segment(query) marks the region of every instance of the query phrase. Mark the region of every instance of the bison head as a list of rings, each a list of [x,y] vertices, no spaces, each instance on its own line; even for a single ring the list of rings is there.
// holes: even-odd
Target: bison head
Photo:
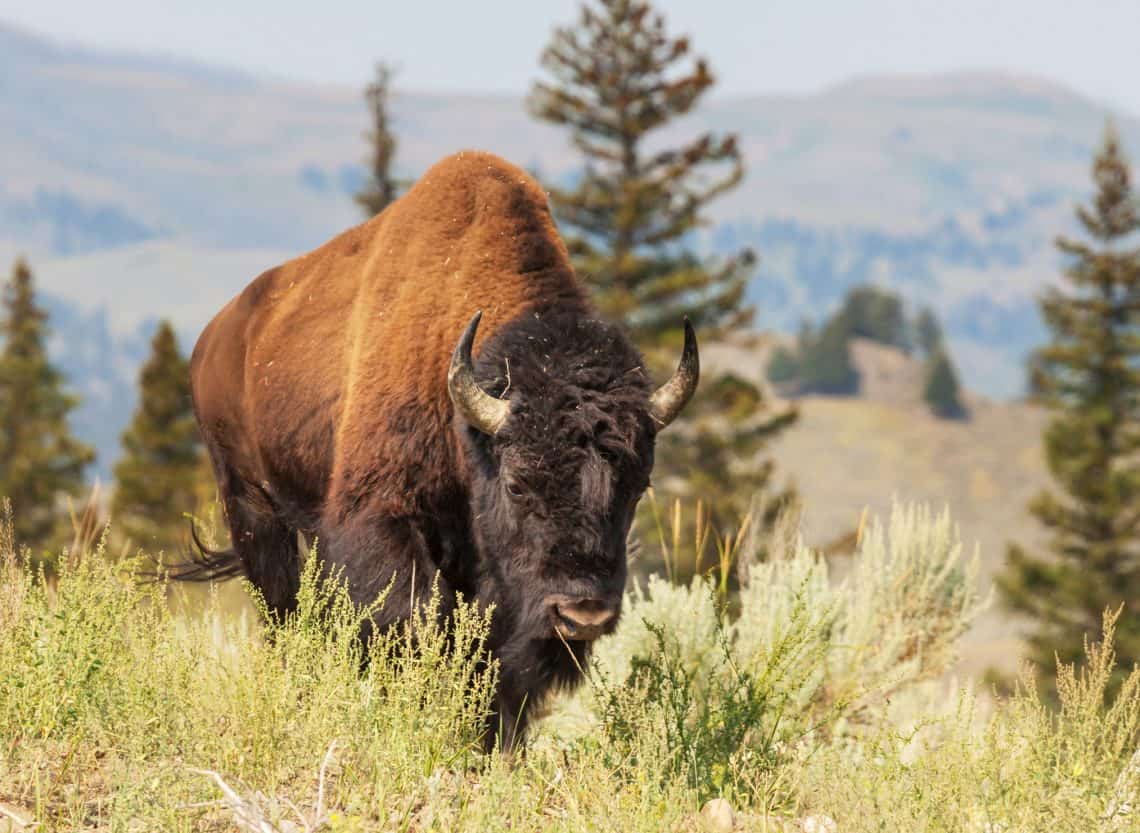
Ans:
[[[649,484],[656,434],[676,417],[695,391],[699,373],[697,345],[691,325],[685,320],[685,346],[678,370],[667,383],[653,391],[639,353],[617,327],[576,314],[552,311],[532,313],[502,328],[484,344],[477,363],[472,362],[472,345],[481,315],[475,314],[455,349],[449,374],[449,389],[471,470],[471,511],[479,553],[479,595],[494,601],[511,621],[511,631],[531,639],[561,639],[583,645],[612,630],[617,623],[627,574],[626,543],[636,504]]]

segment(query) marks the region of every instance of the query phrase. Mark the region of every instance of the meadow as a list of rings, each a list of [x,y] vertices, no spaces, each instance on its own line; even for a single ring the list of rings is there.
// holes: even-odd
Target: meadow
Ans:
[[[842,578],[800,540],[793,515],[766,541],[747,535],[718,543],[719,561],[688,582],[656,574],[633,584],[618,633],[599,641],[583,687],[548,702],[525,750],[511,755],[478,751],[497,672],[480,649],[490,613],[463,605],[444,628],[425,610],[414,646],[398,635],[374,641],[364,672],[356,630],[361,616],[335,582],[323,582],[309,557],[297,614],[268,624],[226,598],[252,592],[233,586],[197,593],[138,578],[145,561],[111,558],[99,543],[62,556],[57,575],[46,575],[0,535],[0,831],[586,831],[965,831],[1008,833],[1140,830],[1140,671],[1131,671],[1111,705],[1104,696],[1114,672],[1112,611],[1106,612],[1103,641],[1089,646],[1084,666],[1059,669],[1060,707],[1048,708],[1028,680],[1008,699],[949,677],[964,632],[988,603],[975,556],[963,548],[951,518],[920,506],[896,505],[887,518],[867,520]],[[679,505],[664,513],[656,538],[641,547],[671,566],[684,558]]]

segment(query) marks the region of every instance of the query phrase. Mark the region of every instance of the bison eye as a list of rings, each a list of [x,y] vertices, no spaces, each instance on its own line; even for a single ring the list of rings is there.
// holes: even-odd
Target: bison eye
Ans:
[[[508,480],[505,485],[506,490],[509,495],[514,498],[520,498],[523,494],[522,490],[517,483]]]

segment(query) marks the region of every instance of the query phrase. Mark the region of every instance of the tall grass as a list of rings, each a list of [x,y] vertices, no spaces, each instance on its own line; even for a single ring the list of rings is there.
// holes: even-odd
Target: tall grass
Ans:
[[[416,629],[416,644],[394,634],[364,649],[355,637],[362,616],[335,582],[321,582],[314,557],[307,561],[298,613],[278,622],[228,614],[214,592],[195,607],[172,603],[173,588],[137,582],[130,563],[104,558],[98,545],[61,560],[57,579],[49,583],[0,533],[0,825],[38,824],[37,830],[317,830],[692,830],[706,829],[699,810],[709,798],[728,799],[741,830],[826,829],[826,815],[843,831],[1117,831],[1138,829],[1140,676],[1133,671],[1113,704],[1103,698],[1113,668],[1113,614],[1082,668],[1061,668],[1061,711],[1049,711],[1026,683],[1013,698],[986,708],[972,692],[946,689],[959,638],[986,600],[947,515],[899,506],[886,523],[870,522],[842,579],[786,527],[768,542],[746,534],[719,541],[716,565],[683,586],[655,576],[629,592],[622,627],[598,645],[585,686],[552,702],[526,753],[509,758],[478,752],[497,670],[482,650],[488,620],[468,605],[442,626],[429,609]],[[668,536],[658,544],[677,556],[685,543]]]
[[[338,585],[321,583],[313,558],[303,577],[297,613],[262,629],[224,618],[215,600],[193,618],[173,615],[166,586],[138,584],[130,575],[130,562],[115,566],[98,551],[90,558],[61,561],[54,591],[8,549],[0,566],[0,591],[5,601],[0,619],[0,773],[0,794],[58,830],[132,822],[147,829],[191,830],[216,793],[214,785],[190,773],[190,767],[214,769],[266,795],[305,794],[329,743],[337,741],[338,771],[329,801],[347,811],[408,814],[433,776],[446,771],[462,772],[474,760],[496,673],[480,650],[487,623],[472,607],[461,606],[451,620],[448,640],[430,610],[422,619],[414,652],[400,636],[375,642],[366,671],[357,634],[361,616]]]

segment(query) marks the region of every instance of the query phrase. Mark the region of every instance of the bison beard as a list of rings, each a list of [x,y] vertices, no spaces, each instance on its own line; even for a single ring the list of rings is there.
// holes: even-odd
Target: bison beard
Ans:
[[[217,315],[198,341],[191,364],[195,411],[214,467],[234,549],[201,552],[174,575],[197,580],[243,573],[259,588],[272,612],[286,614],[295,608],[299,577],[298,535],[318,540],[321,563],[342,573],[354,602],[368,605],[391,586],[370,627],[382,629],[406,622],[437,586],[446,617],[458,594],[494,608],[488,648],[500,662],[500,685],[485,742],[511,748],[523,737],[529,712],[553,689],[577,683],[594,638],[614,629],[627,575],[625,544],[636,503],[649,483],[655,437],[692,395],[698,376],[696,345],[690,326],[678,374],[654,392],[640,356],[619,327],[597,320],[573,274],[540,188],[525,173],[490,155],[467,153],[444,160],[380,216],[304,256],[262,276]]]

